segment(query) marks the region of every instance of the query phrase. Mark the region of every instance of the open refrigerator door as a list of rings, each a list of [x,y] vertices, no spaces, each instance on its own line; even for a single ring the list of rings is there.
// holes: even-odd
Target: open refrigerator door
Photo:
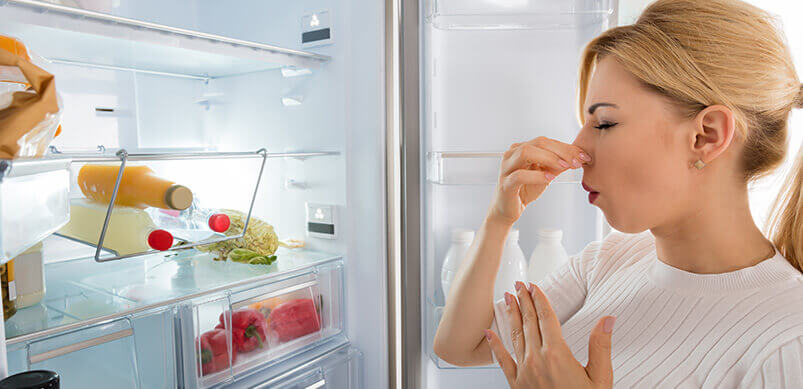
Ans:
[[[502,154],[512,144],[544,136],[571,143],[579,130],[576,117],[577,66],[583,46],[595,36],[616,23],[617,0],[602,0],[497,2],[440,0],[421,2],[420,73],[421,103],[419,157],[413,166],[420,172],[420,208],[405,210],[420,215],[420,260],[421,354],[414,363],[420,363],[420,388],[456,387],[501,387],[507,385],[497,365],[461,368],[441,360],[433,351],[433,342],[445,301],[441,274],[454,234],[462,230],[476,230],[483,221],[496,184]],[[600,239],[610,230],[599,209],[589,204],[581,184],[583,170],[569,170],[557,178],[537,201],[530,206],[513,228],[519,230],[519,244],[526,258],[535,248],[539,230],[546,228],[562,230],[562,243],[569,254],[579,253],[589,242]]]

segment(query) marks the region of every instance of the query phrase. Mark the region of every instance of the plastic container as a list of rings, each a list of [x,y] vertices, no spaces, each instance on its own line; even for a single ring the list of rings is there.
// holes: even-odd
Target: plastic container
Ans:
[[[454,229],[451,233],[451,243],[444,260],[441,273],[441,284],[445,301],[448,297],[452,280],[453,280],[460,265],[466,256],[474,236],[474,231],[467,229]]]
[[[22,254],[15,258],[15,271],[17,294],[17,308],[22,309],[39,303],[43,298],[46,292],[45,285],[44,265],[42,249],[42,243],[40,242]]]
[[[194,198],[192,205],[188,208],[182,211],[168,209],[152,208],[145,209],[157,227],[169,231],[175,238],[189,242],[197,242],[217,236],[227,231],[231,225],[231,221],[228,215],[215,209],[201,208],[196,198]]]
[[[193,193],[186,187],[156,176],[148,166],[126,166],[123,173],[115,204],[119,205],[143,208],[149,206],[158,208],[182,210],[189,208],[192,203]],[[80,169],[77,180],[80,189],[86,197],[101,203],[109,204],[120,167],[115,165],[95,165],[87,164]]]
[[[515,293],[515,281],[525,281],[526,277],[527,267],[526,259],[522,250],[518,243],[519,237],[519,230],[512,229],[509,234],[503,252],[500,265],[495,282],[494,289],[494,301],[504,298],[504,293],[507,292]]]
[[[531,282],[536,282],[540,281],[556,270],[562,265],[568,261],[568,256],[561,242],[563,235],[562,229],[544,228],[537,231],[538,242],[530,258],[527,275],[527,279]]]

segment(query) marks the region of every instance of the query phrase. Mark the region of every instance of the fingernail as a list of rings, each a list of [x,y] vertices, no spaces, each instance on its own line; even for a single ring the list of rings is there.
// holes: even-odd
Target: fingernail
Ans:
[[[604,333],[610,334],[612,332],[616,318],[617,317],[610,317],[606,318],[604,323],[603,325],[603,329]]]
[[[591,157],[588,155],[584,153],[580,153],[579,155],[581,159],[582,159],[587,162],[590,161],[591,161]]]
[[[490,330],[486,329],[485,331],[484,329],[485,336],[488,341],[490,341],[491,337],[490,332]]]
[[[561,159],[559,159],[559,163],[563,168],[567,168],[567,169],[571,166],[568,163]]]
[[[515,286],[516,291],[519,292],[520,292],[522,288],[526,288],[525,287],[524,283],[520,281],[516,281]]]
[[[512,301],[513,297],[510,293],[506,292],[505,292],[504,296],[505,302],[507,306],[511,306],[510,305]]]
[[[572,162],[574,167],[578,168],[582,166],[581,161],[580,163],[577,159],[573,159],[573,161]]]
[[[546,179],[551,181],[552,180],[556,177],[556,176],[550,173],[545,173],[544,175]]]

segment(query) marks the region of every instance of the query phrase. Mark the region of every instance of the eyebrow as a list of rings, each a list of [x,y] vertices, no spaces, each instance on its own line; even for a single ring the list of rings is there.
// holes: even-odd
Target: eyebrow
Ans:
[[[591,105],[588,109],[589,114],[593,115],[596,109],[600,107],[610,107],[617,108],[619,107],[615,104],[611,103],[598,103]]]

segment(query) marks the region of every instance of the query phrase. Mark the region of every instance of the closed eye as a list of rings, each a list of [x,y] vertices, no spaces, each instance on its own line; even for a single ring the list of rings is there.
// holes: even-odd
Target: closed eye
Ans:
[[[594,127],[598,129],[601,130],[603,130],[614,126],[618,123],[602,123],[597,126]]]

